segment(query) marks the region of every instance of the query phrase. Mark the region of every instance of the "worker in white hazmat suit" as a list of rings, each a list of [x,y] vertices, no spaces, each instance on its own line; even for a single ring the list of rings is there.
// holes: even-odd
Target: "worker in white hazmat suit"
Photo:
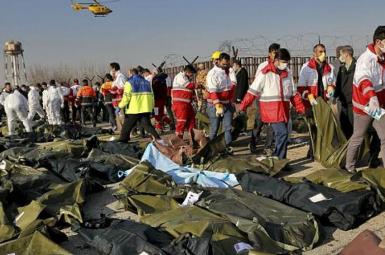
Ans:
[[[37,113],[41,119],[43,119],[45,115],[44,111],[40,103],[40,96],[39,89],[36,85],[32,85],[31,87],[30,85],[30,90],[28,94],[28,101],[29,111],[28,118],[31,122]]]
[[[28,118],[28,102],[27,98],[20,93],[16,88],[12,94],[8,95],[6,99],[5,98],[4,106],[7,117],[8,129],[9,135],[15,135],[16,122],[18,118],[23,124],[25,129],[27,133],[32,132],[32,130],[31,123]]]
[[[51,80],[48,88],[44,94],[43,92],[43,103],[46,110],[48,122],[51,125],[61,125],[62,123],[61,113],[61,109],[64,105],[64,99],[59,89],[56,85],[56,84],[55,80]]]

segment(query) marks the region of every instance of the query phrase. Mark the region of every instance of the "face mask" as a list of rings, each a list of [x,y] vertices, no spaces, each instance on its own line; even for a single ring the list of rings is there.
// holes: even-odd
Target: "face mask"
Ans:
[[[326,54],[324,53],[322,53],[318,58],[318,59],[321,63],[325,62],[326,58]]]
[[[345,63],[346,61],[346,59],[341,55],[340,54],[339,60],[341,63]]]
[[[381,43],[383,46],[384,47],[379,47],[381,51],[381,52],[385,54],[385,41],[381,41]]]
[[[279,64],[277,68],[282,71],[283,70],[285,70],[287,68],[288,64],[289,63],[279,63]]]
[[[228,65],[225,65],[221,66],[222,69],[226,71],[230,70],[229,69],[229,66]]]

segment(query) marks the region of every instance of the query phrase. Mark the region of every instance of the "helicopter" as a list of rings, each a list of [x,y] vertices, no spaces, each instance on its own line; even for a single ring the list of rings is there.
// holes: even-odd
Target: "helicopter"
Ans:
[[[106,6],[96,0],[92,0],[94,1],[91,3],[80,3],[72,1],[71,7],[76,11],[87,10],[94,14],[95,17],[104,17],[112,12],[113,11]],[[117,2],[115,1],[107,1],[110,2]]]

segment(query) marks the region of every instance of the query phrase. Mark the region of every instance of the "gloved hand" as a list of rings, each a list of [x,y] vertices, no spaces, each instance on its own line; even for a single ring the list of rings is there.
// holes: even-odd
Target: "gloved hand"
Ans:
[[[333,86],[328,86],[327,89],[327,97],[330,98],[334,97],[334,94],[335,90]]]
[[[216,111],[216,116],[219,117],[223,117],[224,113],[224,106],[221,104],[219,103],[215,105]]]
[[[64,104],[65,103],[61,104],[61,109],[64,109],[65,104],[64,106]]]
[[[311,105],[313,106],[318,104],[313,94],[308,94],[308,99]]]
[[[372,96],[374,97],[371,97],[368,105],[368,109],[369,107],[368,111],[371,116],[372,114],[372,116],[377,114],[381,112],[380,106],[379,103],[377,96]]]
[[[121,109],[119,107],[115,107],[115,114],[118,114],[119,113]]]

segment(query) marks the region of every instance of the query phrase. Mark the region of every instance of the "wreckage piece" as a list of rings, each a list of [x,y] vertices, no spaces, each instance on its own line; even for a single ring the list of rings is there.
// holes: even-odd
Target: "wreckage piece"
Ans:
[[[304,183],[293,184],[271,177],[250,172],[237,174],[237,177],[244,191],[250,192],[254,192],[273,199],[302,210],[312,213],[320,219],[323,224],[330,224],[342,230],[348,230],[356,227],[363,222],[377,214],[379,210],[375,192],[367,190],[354,191],[345,193],[304,180]]]
[[[330,169],[321,169],[302,177],[285,177],[284,179],[289,182],[294,183],[300,183],[305,179],[313,183],[318,184],[337,190],[341,192],[347,192],[359,190],[366,190],[370,189],[370,185],[361,180],[357,178],[353,178],[353,174],[343,170],[339,169],[332,168]]]
[[[248,239],[256,250],[276,254],[285,254],[289,252],[310,250],[318,242],[319,236],[318,224],[313,215],[288,206],[278,202],[255,194],[233,189],[227,189],[223,190],[217,190],[207,191],[202,194],[200,200],[195,204],[206,209],[227,219],[237,226],[238,229],[248,234]]]
[[[0,245],[0,254],[6,254],[29,255],[51,255],[53,254],[68,255],[72,254],[52,241],[44,235],[38,231],[36,231],[31,235],[27,236],[7,242]]]
[[[181,138],[175,134],[165,135],[167,136],[162,136],[162,142],[156,141],[153,142],[157,149],[164,155],[170,159],[174,162],[179,165],[184,165],[189,163],[191,158],[197,151],[205,146],[208,142],[208,138],[205,137],[204,131],[195,129],[193,131],[193,141],[190,136],[189,142],[186,142]]]
[[[373,232],[369,230],[365,230],[355,237],[339,254],[340,255],[385,255],[385,243]]]

